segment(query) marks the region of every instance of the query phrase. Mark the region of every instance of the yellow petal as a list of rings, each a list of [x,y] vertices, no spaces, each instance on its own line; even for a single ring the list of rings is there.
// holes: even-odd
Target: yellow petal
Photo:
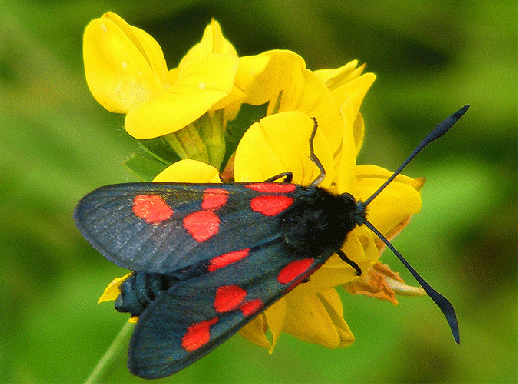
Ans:
[[[218,54],[237,58],[237,52],[229,41],[225,39],[222,33],[220,24],[213,19],[209,25],[205,29],[201,42],[192,47],[179,64],[179,68],[192,65],[204,59],[207,55]]]
[[[358,113],[358,114],[353,124],[353,133],[355,145],[356,153],[357,157],[359,153],[362,145],[365,133],[365,126],[363,118],[361,113]]]
[[[287,315],[288,305],[285,297],[283,297],[270,307],[264,312],[266,319],[266,321],[272,335],[272,340],[270,348],[269,353],[273,353],[273,350],[277,343],[279,339],[281,334],[285,328],[285,319]]]
[[[358,121],[359,111],[363,99],[376,77],[373,73],[367,73],[339,87],[333,92],[333,96],[341,106],[341,111],[345,128],[342,153],[347,157],[342,159],[342,163],[339,173],[339,191],[350,191],[353,180],[349,171],[353,163],[348,151],[354,150],[355,156],[359,151],[363,137],[363,120]]]
[[[268,328],[266,322],[266,318],[264,313],[261,313],[254,319],[238,331],[242,336],[249,341],[259,346],[270,349],[272,346],[265,333]]]
[[[278,100],[279,92],[283,92],[282,97],[288,101],[298,96],[300,97],[304,82],[303,75],[305,68],[305,63],[302,57],[288,50],[275,50],[262,53],[253,59],[253,64],[249,62],[252,68],[258,69],[267,61],[265,68],[256,76],[253,82],[248,81],[247,90],[243,89],[248,96],[245,102],[254,105],[260,105],[273,100]]]
[[[326,138],[329,144],[329,149],[334,157],[341,145],[341,141],[343,134],[343,121],[338,104],[321,79],[312,72],[308,70],[303,70],[303,83],[299,94],[293,92],[283,91],[278,108],[278,112],[289,111],[299,111],[304,112],[308,115],[316,118],[318,125],[318,130],[322,132]],[[274,106],[271,103],[269,109]],[[331,172],[327,168],[326,172]]]
[[[131,26],[131,29],[141,45],[150,66],[153,70],[159,77],[161,81],[164,88],[167,88],[169,85],[168,69],[165,61],[163,52],[160,46],[156,40],[151,36],[144,31],[136,27]]]
[[[354,121],[359,111],[362,102],[367,92],[377,77],[372,73],[367,73],[341,86],[332,92],[333,96],[341,106],[342,112],[350,122]]]
[[[298,295],[295,290],[285,297],[288,302],[288,311],[284,323],[284,330],[298,338],[305,341],[322,345],[330,348],[334,348],[350,344],[354,339],[347,325],[343,319],[343,311],[341,301],[335,289],[331,289],[315,295]]]
[[[109,13],[99,19],[93,20],[86,28],[83,39],[83,51],[86,80],[93,95],[100,104],[111,112],[126,113],[162,91],[163,87],[162,81],[167,73],[167,67],[160,48],[154,39],[143,31],[138,30],[135,36],[136,28],[131,27],[115,14]]]
[[[234,165],[234,173],[236,181],[262,181],[287,171],[293,172],[294,177],[293,182],[297,184],[308,185],[318,177],[320,172],[316,165],[309,159],[309,140],[314,123],[307,115],[301,112],[285,112],[265,117],[250,127],[241,140],[237,148]],[[321,132],[317,130],[314,143],[315,153],[326,170],[333,170],[331,154],[326,140]],[[332,179],[327,175],[321,186],[328,186]]]
[[[343,317],[343,305],[339,295],[335,289],[329,289],[318,294],[317,296],[326,309],[330,318],[333,322],[339,338],[339,342],[338,347],[345,347],[351,345],[355,340],[353,335],[349,327]]]
[[[225,97],[214,104],[211,108],[212,111],[223,109],[225,110],[225,120],[234,120],[238,113],[242,103],[246,99],[246,94],[237,87],[235,85],[230,94]]]
[[[217,169],[214,167],[205,163],[190,159],[185,159],[174,163],[156,176],[153,182],[174,182],[197,183],[220,183],[219,173]]]
[[[349,265],[340,259],[337,255],[333,255],[324,265],[310,276],[308,281],[301,284],[294,289],[300,295],[305,296],[314,295],[318,293],[350,282],[357,279],[356,271]],[[347,256],[356,262],[357,258],[359,262],[363,256],[363,249],[356,254],[351,254]],[[368,268],[371,265],[367,265]]]
[[[270,60],[271,56],[263,54],[261,54],[254,56],[245,56],[240,58],[238,67],[235,78],[235,85],[246,94],[248,95],[247,103],[257,105],[261,104],[260,102],[264,96],[259,92],[259,97],[256,101],[253,94],[254,93],[253,88],[257,92],[261,90],[254,88],[258,86],[254,83],[259,75],[264,71]]]
[[[274,304],[239,331],[240,334],[248,340],[258,345],[269,349],[269,353],[273,353],[273,350],[283,330],[284,320],[287,311],[285,299],[282,298]],[[272,341],[270,341],[266,335],[267,330],[269,329],[272,335]]]
[[[175,83],[178,77],[178,72],[179,72],[178,68],[172,68],[174,69],[170,69],[167,74],[167,81],[170,85],[171,84]]]
[[[389,233],[396,227],[407,220],[411,216],[420,211],[422,202],[420,194],[416,188],[420,188],[422,184],[422,180],[413,180],[404,176],[398,176],[395,180],[384,189],[368,206],[367,215],[368,220],[381,232],[385,234]],[[365,200],[381,186],[387,179],[391,172],[372,166],[357,167],[358,173],[356,182],[354,186],[353,194],[357,200]],[[380,176],[380,173],[384,173],[388,176]]]
[[[221,54],[213,54],[204,56],[202,60],[178,67],[178,75],[176,83],[184,86],[188,86],[199,89],[204,89],[222,92],[228,94],[233,90],[234,84],[234,80],[239,61],[237,57],[223,55]]]
[[[138,139],[149,139],[178,131],[202,116],[218,102],[229,95],[232,91],[234,86],[234,77],[237,66],[238,59],[220,55],[210,55],[203,60],[188,67],[179,68],[176,82],[166,90],[147,102],[140,105],[126,116],[125,128],[129,134]]]
[[[379,260],[379,250],[376,243],[377,237],[365,226],[359,226],[349,233],[346,241],[341,250],[352,260],[358,264],[362,271],[366,271]]]
[[[106,301],[111,301],[116,300],[120,293],[120,286],[126,279],[132,275],[132,273],[130,273],[120,278],[116,278],[111,282],[110,282],[99,299],[98,302],[99,303]]]
[[[365,63],[358,68],[358,60],[354,60],[337,69],[323,69],[314,71],[314,73],[324,81],[326,85],[331,91],[352,80],[360,76],[362,72],[365,67]]]
[[[384,168],[374,165],[358,165],[356,169],[358,178],[365,178],[382,179],[385,181],[392,176],[392,172]],[[411,178],[407,176],[401,174],[396,177],[395,181],[409,185],[417,191],[420,191],[423,186],[425,182],[425,178]]]
[[[338,156],[336,167],[336,177],[337,193],[341,194],[346,192],[351,193],[355,182],[356,172],[356,155],[357,153],[354,135],[354,127],[353,122],[346,118],[346,116],[342,113],[343,123],[342,121],[343,131],[341,150]]]
[[[206,113],[215,103],[228,95],[224,92],[181,86],[175,84],[165,92],[143,104],[128,113],[125,122],[125,128],[128,133],[135,138],[140,139],[149,139],[154,138],[178,131],[196,120]]]
[[[132,42],[147,60],[150,66],[158,75],[164,84],[167,83],[167,68],[162,50],[160,46],[155,39],[145,32],[137,27],[131,26],[123,19],[115,13],[108,12],[103,15],[102,18],[112,20]]]

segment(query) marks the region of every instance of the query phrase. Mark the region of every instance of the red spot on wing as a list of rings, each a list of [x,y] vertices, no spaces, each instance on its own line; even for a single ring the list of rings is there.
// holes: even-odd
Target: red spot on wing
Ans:
[[[182,338],[182,342],[181,344],[182,348],[188,352],[192,352],[198,349],[210,341],[210,327],[218,321],[218,318],[214,317],[212,319],[192,324],[188,327],[187,331]]]
[[[214,307],[217,312],[227,312],[235,309],[239,307],[243,302],[247,294],[246,290],[236,285],[220,286],[216,291],[214,303]]]
[[[197,242],[201,242],[205,241],[217,233],[219,229],[220,221],[219,217],[213,212],[208,210],[202,210],[190,214],[184,218],[183,223],[184,227],[189,233]]]
[[[169,206],[163,199],[160,195],[138,195],[134,197],[132,209],[135,215],[143,219],[148,223],[153,224],[161,222],[168,219],[172,216],[174,211]]]
[[[315,259],[309,258],[298,260],[291,262],[283,268],[277,277],[277,280],[282,284],[288,284],[294,281],[302,274],[309,270]]]
[[[266,195],[262,196],[253,197],[250,202],[250,206],[253,211],[258,212],[264,215],[269,216],[274,216],[280,213],[286,209],[293,204],[293,198],[287,196],[279,195]]]
[[[245,317],[249,316],[255,313],[263,307],[264,305],[263,301],[260,299],[254,299],[256,300],[249,301],[242,304],[239,308],[242,312]]]
[[[215,210],[225,205],[228,199],[228,191],[221,188],[207,188],[204,192],[202,204],[202,209],[211,209]]]
[[[269,193],[287,193],[295,191],[296,186],[295,184],[291,184],[269,183],[257,183],[253,184],[246,185],[246,187],[258,192]]]
[[[249,248],[241,250],[227,253],[215,257],[211,259],[208,267],[208,271],[211,272],[240,260],[248,256],[250,249]]]

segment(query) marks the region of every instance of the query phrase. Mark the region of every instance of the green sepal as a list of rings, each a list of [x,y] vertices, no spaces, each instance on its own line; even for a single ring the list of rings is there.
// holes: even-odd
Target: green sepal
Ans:
[[[164,164],[169,165],[175,162],[180,160],[180,156],[172,149],[170,144],[164,135],[153,139],[138,140],[141,148],[150,155],[156,158],[160,162]]]

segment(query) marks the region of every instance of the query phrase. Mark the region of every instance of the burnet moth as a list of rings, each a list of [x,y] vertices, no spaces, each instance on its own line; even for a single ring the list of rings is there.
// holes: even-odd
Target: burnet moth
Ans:
[[[392,250],[445,315],[456,342],[460,341],[456,315],[452,304],[428,284],[390,243],[367,219],[366,207],[403,169],[424,147],[447,132],[469,108],[467,104],[435,127],[384,184],[365,201],[356,201],[351,194],[334,195],[319,187],[326,171],[312,149],[317,126],[316,119],[309,143],[310,158],[320,170],[320,175],[308,186],[291,184],[292,174],[287,172],[262,182],[213,184],[163,183],[129,183],[102,187],[85,196],[75,209],[74,216],[78,228],[91,245],[116,265],[133,271],[132,276],[125,280],[115,304],[117,310],[139,317],[129,345],[128,366],[131,373],[149,379],[164,377],[175,373],[201,358],[233,335],[256,316],[296,286],[305,281],[335,253],[361,274],[361,270],[341,249],[349,232],[359,225],[366,225]]]

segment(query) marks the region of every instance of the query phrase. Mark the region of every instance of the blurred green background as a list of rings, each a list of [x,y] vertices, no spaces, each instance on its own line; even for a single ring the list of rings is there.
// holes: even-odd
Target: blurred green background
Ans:
[[[366,139],[358,162],[394,168],[435,124],[466,103],[472,104],[468,113],[445,138],[431,146],[405,171],[410,176],[426,176],[423,210],[394,243],[423,276],[454,303],[460,322],[462,345],[455,344],[442,314],[428,298],[401,298],[399,307],[362,296],[343,295],[346,318],[357,340],[350,348],[331,350],[283,335],[272,356],[237,336],[195,364],[163,382],[517,382],[517,205],[516,192],[517,106],[516,1],[307,1],[146,1],[0,1],[0,306],[0,382],[83,382],[127,319],[108,304],[97,305],[97,298],[111,279],[124,273],[92,249],[75,228],[71,215],[76,203],[88,191],[105,184],[135,181],[120,163],[137,147],[123,130],[123,117],[106,112],[90,95],[84,79],[81,42],[86,23],[109,10],[149,32],[162,45],[169,67],[175,67],[188,48],[199,41],[212,16],[216,18],[240,55],[256,54],[267,49],[286,48],[303,55],[310,69],[334,68],[356,58],[379,76],[361,108],[367,125]],[[124,352],[106,379],[107,383],[142,381],[128,374]],[[412,278],[392,254],[386,252],[382,259],[412,284]]]

